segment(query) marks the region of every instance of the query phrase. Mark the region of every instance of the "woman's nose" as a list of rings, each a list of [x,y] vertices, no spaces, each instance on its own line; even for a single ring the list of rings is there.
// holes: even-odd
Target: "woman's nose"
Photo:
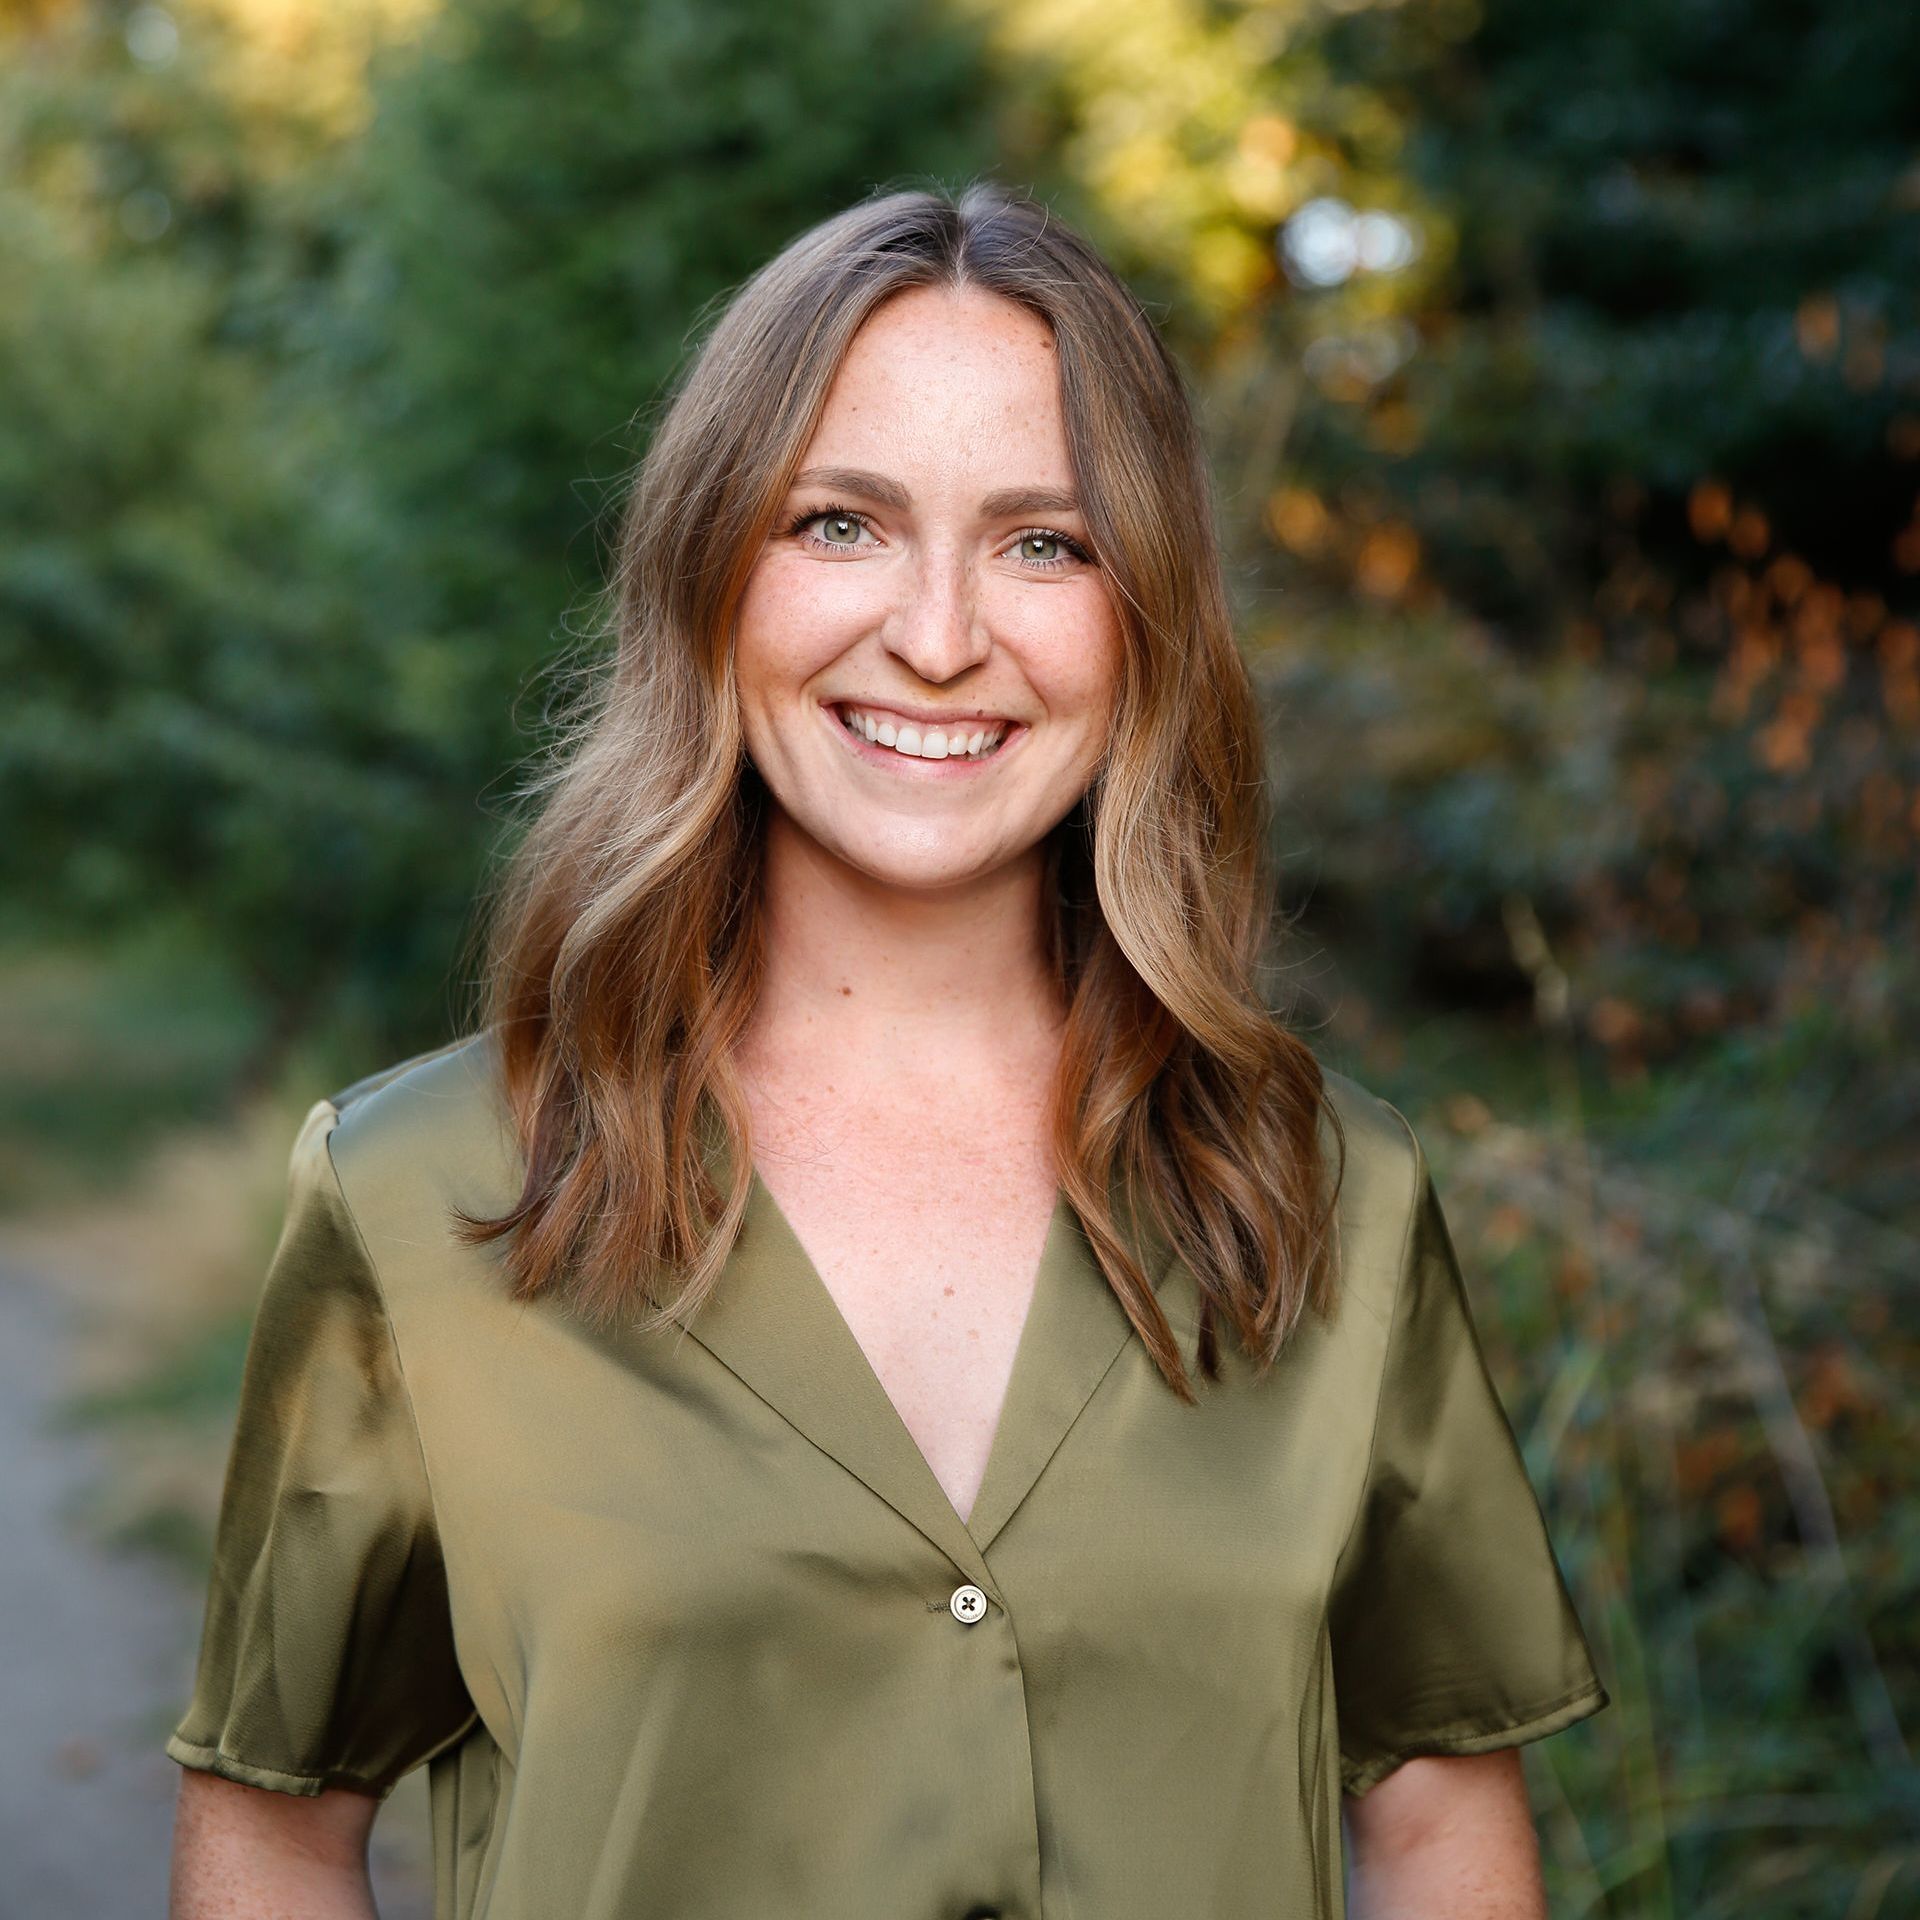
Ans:
[[[973,566],[962,554],[951,551],[924,554],[904,575],[901,597],[888,615],[882,635],[884,643],[928,683],[944,683],[986,656],[992,644]]]

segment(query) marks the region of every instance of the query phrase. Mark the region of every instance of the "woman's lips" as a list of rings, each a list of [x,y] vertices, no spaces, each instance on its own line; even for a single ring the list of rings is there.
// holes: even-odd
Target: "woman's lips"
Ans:
[[[1017,748],[1031,730],[1024,723],[1004,722],[1005,732],[996,750],[976,757],[965,753],[930,760],[901,753],[894,748],[869,741],[846,725],[837,706],[823,703],[820,708],[826,722],[853,755],[870,764],[883,765],[899,774],[920,778],[968,778],[984,773]]]

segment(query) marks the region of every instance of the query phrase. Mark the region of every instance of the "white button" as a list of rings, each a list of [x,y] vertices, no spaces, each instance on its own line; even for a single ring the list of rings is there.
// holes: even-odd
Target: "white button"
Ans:
[[[985,1615],[988,1599],[981,1589],[971,1584],[963,1584],[954,1590],[949,1601],[949,1609],[956,1619],[966,1624],[975,1624]]]

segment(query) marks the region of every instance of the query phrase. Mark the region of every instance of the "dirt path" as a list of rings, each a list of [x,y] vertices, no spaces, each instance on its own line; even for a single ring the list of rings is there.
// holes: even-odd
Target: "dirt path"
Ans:
[[[62,1295],[18,1264],[3,1264],[0,1271],[0,1615],[6,1653],[0,1668],[0,1857],[6,1864],[0,1920],[156,1920],[164,1914],[177,1768],[160,1747],[190,1688],[201,1604],[169,1568],[142,1556],[108,1552],[89,1538],[79,1520],[84,1500],[110,1466],[96,1442],[59,1426],[57,1418],[70,1377],[71,1329]],[[431,1908],[407,1859],[414,1849],[384,1844],[381,1828],[415,1829],[425,1780],[416,1774],[375,1829],[375,1883],[386,1920],[420,1920]]]

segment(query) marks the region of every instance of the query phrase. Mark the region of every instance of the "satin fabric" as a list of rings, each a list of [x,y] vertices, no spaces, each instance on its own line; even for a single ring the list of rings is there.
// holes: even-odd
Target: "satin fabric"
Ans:
[[[1347,1130],[1340,1310],[1309,1321],[1264,1382],[1235,1350],[1192,1409],[1167,1389],[1123,1316],[1065,1199],[1057,1203],[983,1487],[962,1523],[762,1181],[718,1291],[684,1328],[597,1333],[554,1302],[512,1302],[497,1249],[465,1248],[448,1232],[448,1204],[501,1211],[521,1174],[485,1034],[378,1073],[314,1105],[292,1149],[286,1221],[258,1309],[226,1483],[193,1696],[166,1749],[181,1764],[291,1794],[343,1785],[382,1795],[411,1767],[430,1767],[437,1920],[1343,1920],[1340,1794],[1362,1794],[1412,1754],[1476,1752],[1542,1738],[1608,1704],[1487,1367],[1422,1147],[1398,1111],[1338,1073],[1327,1080]],[[1148,1232],[1149,1273],[1191,1364],[1198,1299],[1191,1274]],[[963,1582],[988,1598],[974,1625],[948,1610]]]

